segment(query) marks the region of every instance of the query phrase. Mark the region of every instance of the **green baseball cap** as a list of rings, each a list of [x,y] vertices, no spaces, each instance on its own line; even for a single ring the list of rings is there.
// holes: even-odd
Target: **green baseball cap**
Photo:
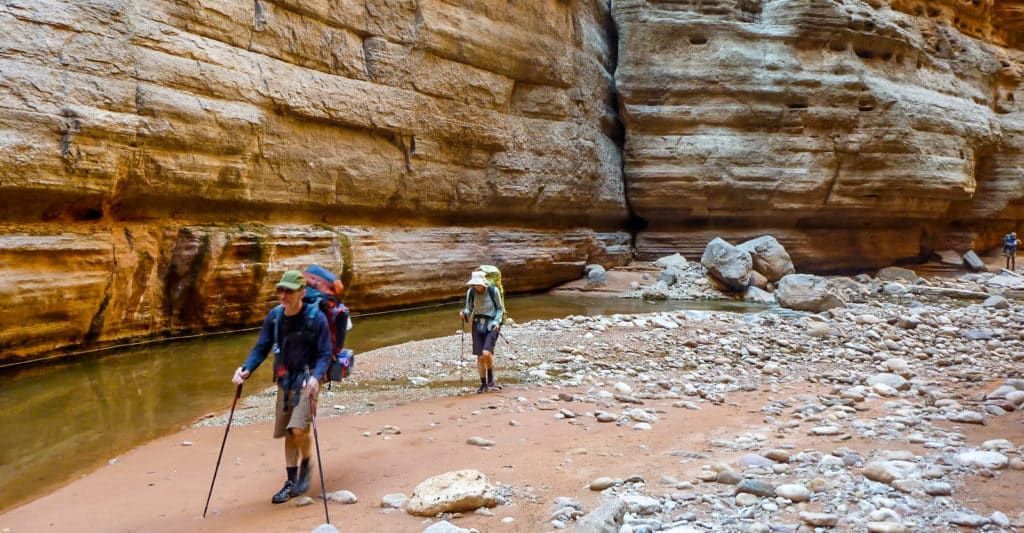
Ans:
[[[304,288],[306,285],[306,279],[300,271],[294,270],[289,270],[284,273],[281,279],[276,286],[278,288],[284,288],[294,290],[298,290]]]

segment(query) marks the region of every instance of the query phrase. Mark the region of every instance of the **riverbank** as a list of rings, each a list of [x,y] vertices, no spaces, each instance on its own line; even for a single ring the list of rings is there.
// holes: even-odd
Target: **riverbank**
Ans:
[[[328,489],[349,489],[361,499],[354,505],[331,504],[333,522],[348,530],[421,531],[424,520],[378,507],[382,495],[410,491],[424,478],[450,470],[476,468],[501,487],[507,503],[492,510],[493,516],[472,514],[450,519],[459,526],[489,531],[544,531],[571,524],[573,513],[553,514],[555,497],[572,497],[586,513],[620,496],[636,507],[624,518],[635,527],[738,531],[769,524],[783,530],[816,521],[858,530],[883,521],[891,531],[949,527],[949,523],[1020,523],[1024,507],[1016,493],[1024,483],[1024,424],[1015,387],[1022,388],[1024,314],[1015,306],[999,309],[956,302],[874,298],[820,315],[776,311],[753,314],[689,311],[536,321],[507,330],[516,352],[499,345],[500,376],[522,381],[495,393],[422,398],[393,407],[357,397],[323,399],[319,429]],[[78,529],[115,530],[310,530],[322,521],[322,506],[273,506],[267,501],[282,479],[279,443],[269,440],[269,406],[256,401],[230,435],[210,517],[199,519],[222,432],[219,427],[194,427],[140,447],[94,473],[0,517],[0,527],[18,531]],[[363,354],[359,370],[370,383],[406,379],[418,368],[428,383],[401,387],[425,397],[469,391],[472,370],[466,370],[467,389],[446,384],[459,369],[458,335],[388,347]],[[587,488],[598,477],[611,477],[612,486],[600,493]],[[473,435],[496,442],[482,449],[465,443]],[[202,422],[215,425],[220,416]]]

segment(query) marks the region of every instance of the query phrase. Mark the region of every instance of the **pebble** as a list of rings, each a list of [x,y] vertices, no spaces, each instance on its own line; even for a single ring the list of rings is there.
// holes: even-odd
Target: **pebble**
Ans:
[[[735,501],[736,505],[745,507],[750,506],[757,505],[760,499],[755,495],[747,493],[740,493],[735,496]]]
[[[601,491],[606,489],[616,484],[616,480],[614,478],[606,477],[599,477],[591,482],[589,486],[590,490],[595,491]]]
[[[774,495],[775,489],[771,484],[765,481],[756,479],[743,479],[738,485],[736,489],[736,493],[748,493],[763,497],[770,497]]]
[[[466,442],[471,445],[482,447],[490,447],[495,445],[494,441],[477,436],[469,437]]]
[[[794,502],[802,502],[809,501],[811,496],[811,491],[803,485],[799,484],[784,484],[775,488],[774,492],[775,496],[784,498]]]
[[[834,527],[838,522],[838,517],[833,514],[802,511],[799,514],[800,519],[807,524],[820,527]]]
[[[399,493],[391,493],[381,497],[380,507],[385,508],[401,509],[408,500],[408,498],[405,494]]]
[[[358,497],[353,493],[347,490],[339,490],[331,493],[327,493],[327,499],[331,502],[343,504],[353,504],[358,502]]]
[[[958,454],[956,457],[957,462],[964,466],[977,466],[990,469],[1001,469],[1006,467],[1008,463],[1008,457],[998,452],[988,451],[971,451]]]
[[[301,507],[310,505],[316,502],[310,497],[308,496],[301,496],[294,499],[293,502],[293,506],[297,507]]]

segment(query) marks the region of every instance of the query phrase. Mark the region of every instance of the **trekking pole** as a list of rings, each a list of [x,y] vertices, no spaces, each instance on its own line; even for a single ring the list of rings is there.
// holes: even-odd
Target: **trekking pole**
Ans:
[[[503,331],[499,327],[499,338],[505,341],[506,345],[512,350],[517,359],[520,357],[517,351],[512,344],[506,337]]]
[[[461,331],[460,348],[459,367],[459,371],[460,385],[464,382],[463,375],[463,369],[465,345],[464,341],[465,333],[465,329],[466,321],[460,317],[461,326],[460,331]]]
[[[311,420],[313,429],[315,446],[317,457],[317,461],[321,483],[322,495],[324,507],[326,523],[330,525],[330,520],[328,510],[326,492],[325,482],[320,451],[318,439],[318,435],[316,421],[316,403],[312,393],[310,393],[310,398]]]
[[[227,436],[231,425],[237,402],[240,396],[242,389],[242,384],[238,384],[236,390],[231,408],[224,435],[218,456],[213,477],[204,509],[203,514],[204,519],[206,515],[212,495],[212,492],[215,482],[221,461],[226,442]]]

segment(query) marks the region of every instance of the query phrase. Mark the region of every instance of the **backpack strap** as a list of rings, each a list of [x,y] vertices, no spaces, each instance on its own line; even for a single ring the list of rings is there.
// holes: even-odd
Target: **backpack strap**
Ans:
[[[273,350],[275,354],[280,354],[280,325],[283,315],[284,310],[282,305],[278,304],[272,311],[273,316],[274,334],[274,341]]]

